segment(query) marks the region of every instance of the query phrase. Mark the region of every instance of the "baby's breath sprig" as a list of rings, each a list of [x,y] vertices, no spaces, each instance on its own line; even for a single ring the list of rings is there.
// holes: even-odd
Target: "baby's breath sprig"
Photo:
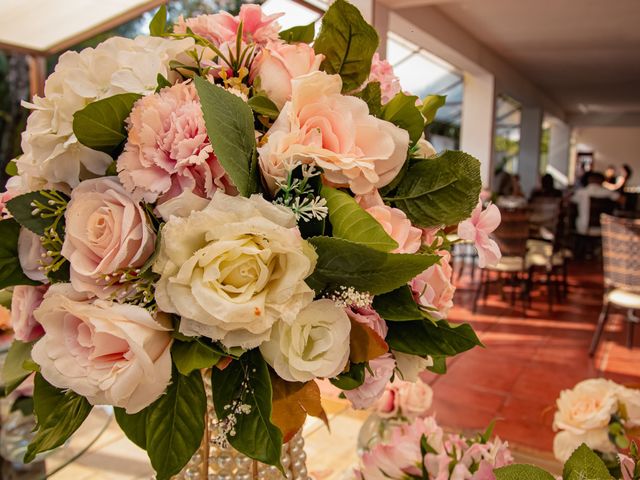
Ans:
[[[292,210],[296,217],[296,220],[302,220],[308,222],[314,219],[318,220],[322,220],[327,216],[328,212],[325,199],[316,194],[313,187],[310,182],[311,179],[320,175],[322,172],[312,165],[301,165],[302,178],[295,178],[293,173],[295,169],[289,171],[287,177],[286,182],[277,182],[279,189],[277,197],[274,203],[282,205]]]
[[[218,425],[219,430],[213,440],[214,444],[222,448],[228,448],[228,437],[234,437],[237,433],[235,429],[239,415],[249,415],[252,409],[251,405],[245,403],[246,395],[253,394],[253,390],[249,381],[251,374],[257,372],[254,367],[250,373],[248,366],[243,364],[243,378],[241,382],[238,396],[231,403],[224,406],[223,409],[227,412],[225,417],[219,420]]]
[[[102,277],[103,284],[105,289],[115,287],[110,299],[119,303],[125,303],[140,306],[147,309],[154,315],[157,310],[157,305],[155,301],[155,285],[159,275],[149,271],[143,271],[139,268],[127,268]]]
[[[367,292],[360,292],[353,287],[340,286],[332,293],[326,297],[333,301],[338,306],[342,308],[352,307],[363,308],[368,308],[372,306],[373,300],[373,296]]]
[[[64,225],[64,214],[66,210],[68,202],[67,198],[59,192],[55,191],[43,190],[39,192],[41,196],[47,199],[45,203],[37,198],[30,202],[30,207],[33,208],[30,215],[52,222],[44,229],[44,233],[40,238],[41,244],[45,251],[42,255],[40,262],[40,267],[46,274],[57,272],[64,264],[67,260],[62,256],[61,252],[63,243]]]

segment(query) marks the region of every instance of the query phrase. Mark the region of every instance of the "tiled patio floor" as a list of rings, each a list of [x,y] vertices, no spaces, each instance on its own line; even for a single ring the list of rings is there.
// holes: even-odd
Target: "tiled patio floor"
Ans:
[[[490,296],[485,307],[480,303],[476,316],[471,313],[474,285],[468,273],[459,282],[455,308],[448,317],[452,321],[467,321],[473,325],[486,348],[477,348],[449,361],[449,372],[443,376],[428,375],[435,394],[434,408],[440,423],[448,427],[460,429],[482,429],[492,420],[496,420],[496,433],[513,444],[541,451],[551,451],[554,433],[551,428],[555,400],[562,389],[569,388],[579,381],[590,377],[606,377],[624,384],[640,383],[640,335],[636,335],[635,349],[626,349],[626,326],[621,315],[612,315],[595,358],[590,358],[587,352],[601,306],[602,292],[602,277],[597,267],[571,266],[570,271],[570,288],[568,298],[560,305],[555,305],[552,314],[548,310],[545,294],[535,292],[531,308],[527,310],[527,317],[523,319],[521,302],[514,307],[501,301],[497,291]]]

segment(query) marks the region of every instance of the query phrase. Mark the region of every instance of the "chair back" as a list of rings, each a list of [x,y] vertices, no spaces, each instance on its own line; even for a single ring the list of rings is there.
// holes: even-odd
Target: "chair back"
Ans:
[[[558,232],[561,209],[562,198],[546,197],[537,197],[532,200],[529,205],[530,213],[529,221],[533,231],[535,232],[536,236],[540,234],[541,230],[545,229],[550,232],[555,236]]]
[[[612,200],[608,198],[589,197],[589,227],[600,227],[601,215],[604,214],[611,215],[616,207],[616,203]]]
[[[640,292],[640,219],[632,219],[615,217],[604,213],[600,219],[602,234],[604,277],[606,287],[619,288],[632,291]]]
[[[503,208],[501,211],[501,222],[499,226],[493,233],[493,237],[499,246],[503,256],[510,257],[525,257],[527,250],[527,241],[529,237],[529,212],[528,208]]]

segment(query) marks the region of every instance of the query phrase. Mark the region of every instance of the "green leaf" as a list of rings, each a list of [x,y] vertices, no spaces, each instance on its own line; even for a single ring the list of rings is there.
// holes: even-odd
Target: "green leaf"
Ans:
[[[25,464],[33,461],[37,454],[50,450],[64,444],[67,440],[82,424],[91,411],[92,407],[86,399],[69,390],[65,392],[50,385],[40,374],[36,374],[34,385],[34,409],[38,425],[36,435],[28,447],[24,458]]]
[[[258,187],[256,146],[254,128],[254,118],[251,108],[240,98],[218,86],[212,84],[200,77],[195,77],[195,84],[199,96],[209,138],[218,159],[222,166],[242,195],[247,197],[256,192]]]
[[[8,162],[5,168],[5,173],[9,176],[14,176],[18,175],[18,171],[16,161],[14,160]]]
[[[415,103],[418,97],[405,94],[401,92],[382,107],[380,118],[388,121],[403,129],[408,131],[412,145],[418,140],[424,131],[424,119]]]
[[[14,197],[7,202],[7,208],[15,220],[24,227],[39,235],[44,235],[46,229],[50,227],[52,222],[52,218],[42,218],[40,214],[33,215],[34,207],[31,203],[38,202],[44,205],[48,205],[49,199],[42,192],[53,192],[64,196],[64,194],[50,190],[44,190],[42,191],[34,191]]]
[[[377,295],[391,291],[403,285],[430,266],[439,261],[440,257],[436,255],[408,254],[394,254],[384,252],[346,240],[332,237],[313,237],[308,240],[316,249],[318,256],[316,268],[313,274],[306,279],[307,284],[319,293],[326,288],[336,288],[342,286],[352,286],[357,290]]]
[[[17,388],[32,372],[24,368],[25,361],[31,360],[31,352],[34,342],[25,343],[14,339],[9,349],[3,366],[2,377],[4,384],[4,395],[7,395]]]
[[[335,377],[330,379],[330,381],[333,385],[342,390],[352,390],[362,385],[365,379],[366,363],[351,363],[349,370],[340,374]]]
[[[167,10],[166,5],[162,4],[152,19],[149,25],[150,36],[162,36],[165,34],[167,25]]]
[[[12,297],[12,292],[8,290],[0,290],[0,306],[10,310],[11,309]]]
[[[199,370],[213,367],[223,356],[200,339],[196,340],[189,342],[174,341],[171,350],[172,357],[178,371],[183,375],[188,375],[195,370]]]
[[[469,217],[477,204],[482,184],[480,176],[480,162],[472,156],[460,151],[446,151],[434,157],[418,161],[412,165],[398,186],[396,192],[384,199],[405,212],[413,224],[423,227],[443,225],[454,225]]]
[[[170,81],[160,73],[158,73],[157,78],[157,87],[155,91],[156,93],[163,89],[164,88],[173,86],[172,85]]]
[[[515,464],[499,468],[494,470],[494,474],[497,480],[555,480],[555,477],[541,468],[532,465],[520,464]]]
[[[446,360],[446,356],[442,356],[432,355],[431,357],[434,364],[426,368],[434,373],[441,375],[446,374],[447,370]]]
[[[263,95],[255,95],[248,100],[248,104],[255,113],[257,114],[266,116],[271,119],[276,119],[280,113],[278,108],[267,96]]]
[[[237,421],[235,427],[236,435],[227,437],[230,444],[237,450],[253,459],[267,464],[276,466],[282,471],[280,459],[283,437],[279,429],[271,423],[272,400],[272,388],[268,366],[258,350],[254,349],[248,352],[238,360],[231,363],[224,370],[212,369],[212,383],[213,401],[218,418],[225,419],[231,412],[229,408],[224,408],[237,401],[250,406],[249,414],[236,413]]]
[[[599,456],[583,443],[576,449],[564,465],[563,474],[563,480],[607,480],[612,478],[606,466]]]
[[[370,114],[371,114],[377,117],[380,116],[382,108],[381,101],[381,91],[379,82],[370,82],[360,91],[353,94],[355,96],[365,101],[368,105]]]
[[[374,297],[373,306],[380,316],[387,321],[404,321],[421,320],[423,315],[418,306],[408,285],[404,285],[393,291]]]
[[[152,465],[156,472],[158,480],[168,479],[179,472],[193,455],[201,444],[205,429],[204,420],[206,409],[206,396],[200,371],[194,371],[188,376],[184,376],[174,369],[171,382],[164,395],[146,408],[146,448]],[[129,432],[138,442],[142,441],[141,435],[132,431],[139,428],[140,416],[134,420]]]
[[[428,355],[445,356],[452,356],[482,345],[470,324],[451,325],[444,320],[440,320],[434,325],[431,321],[425,320],[418,321],[394,322],[388,322],[389,329],[386,340],[392,350],[424,357]]]
[[[125,121],[129,116],[134,104],[142,95],[131,93],[122,93],[89,104],[81,110],[74,113],[73,118],[73,131],[80,143],[90,148],[110,154],[115,154],[127,138],[127,134]]]
[[[327,186],[323,186],[320,193],[326,200],[329,213],[329,219],[333,229],[333,236],[371,247],[377,250],[388,252],[399,247],[397,242],[388,235],[380,223],[361,207],[357,203],[353,197],[342,191]]]
[[[427,125],[433,122],[434,119],[439,108],[445,105],[446,101],[446,95],[427,95],[423,100],[421,105],[420,110],[426,121]]]
[[[323,54],[325,58],[321,65],[321,69],[330,74],[340,74],[343,82],[342,92],[350,92],[361,86],[369,76],[372,58],[378,46],[378,35],[374,28],[365,21],[360,12],[356,7],[343,0],[336,0],[329,8],[323,17],[320,33],[314,43],[314,49],[317,54]]]
[[[296,43],[300,42],[305,43],[309,43],[313,42],[315,35],[315,21],[308,24],[301,26],[297,26],[281,31],[279,34],[280,39],[288,43]]]
[[[146,431],[146,427],[148,419],[148,408],[145,409],[135,414],[127,414],[124,408],[114,408],[115,419],[120,427],[127,437],[136,445],[145,450],[147,449]]]
[[[39,285],[40,283],[30,279],[24,274],[19,261],[18,252],[18,238],[20,230],[20,224],[14,219],[11,218],[0,221],[0,289],[17,285]]]

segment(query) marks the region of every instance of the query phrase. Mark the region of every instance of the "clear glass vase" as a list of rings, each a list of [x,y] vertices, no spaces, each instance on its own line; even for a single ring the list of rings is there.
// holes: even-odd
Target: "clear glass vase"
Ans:
[[[286,477],[275,467],[258,462],[239,452],[229,445],[220,447],[218,439],[219,433],[219,426],[213,405],[211,393],[211,378],[209,374],[204,374],[205,389],[207,394],[207,409],[205,434],[201,446],[184,468],[174,479],[179,480],[255,480],[309,480],[306,464],[306,455],[304,449],[304,439],[299,431],[289,442],[283,445],[282,450],[281,462],[286,473]]]

